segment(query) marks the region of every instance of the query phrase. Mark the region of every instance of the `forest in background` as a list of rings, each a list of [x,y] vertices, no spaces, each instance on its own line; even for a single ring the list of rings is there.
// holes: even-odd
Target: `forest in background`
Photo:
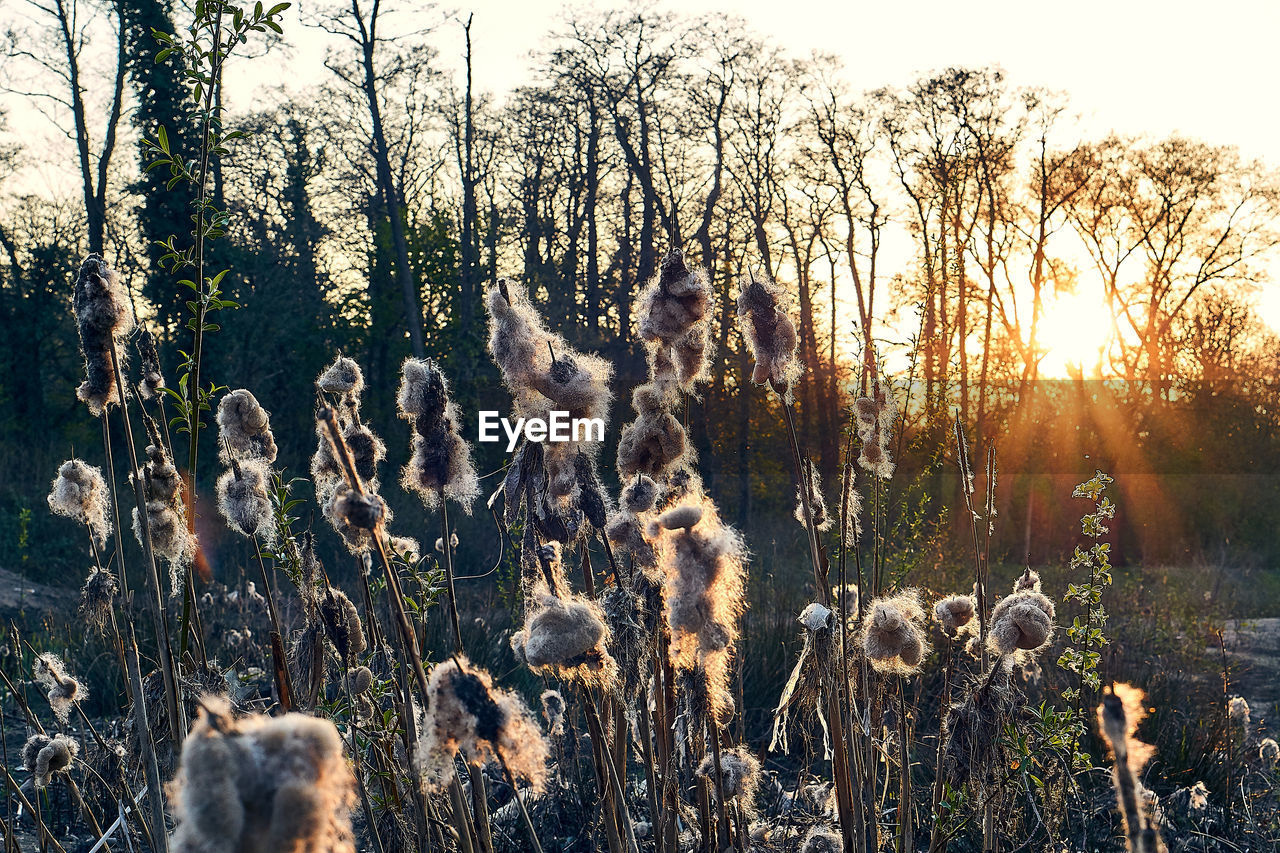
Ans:
[[[907,401],[899,506],[903,538],[929,539],[929,559],[942,564],[969,532],[954,520],[960,492],[948,440],[954,415],[1000,459],[998,555],[1013,562],[1051,563],[1069,552],[1075,529],[1063,491],[1098,467],[1117,474],[1126,512],[1118,522],[1118,561],[1181,564],[1200,559],[1268,569],[1278,558],[1272,521],[1280,505],[1276,336],[1252,312],[1252,294],[1276,263],[1278,181],[1273,167],[1191,139],[1084,138],[1065,95],[1015,85],[994,68],[949,68],[871,92],[844,78],[834,57],[794,57],[734,18],[662,15],[643,8],[568,16],[551,24],[526,85],[488,94],[439,69],[437,46],[472,54],[467,21],[447,18],[431,31],[408,33],[387,4],[307,4],[305,23],[336,36],[311,97],[224,104],[228,148],[212,158],[212,208],[225,218],[226,237],[211,244],[210,268],[227,269],[222,296],[240,306],[219,312],[203,366],[206,382],[249,388],[274,414],[282,463],[301,473],[313,446],[314,377],[338,350],[359,360],[370,377],[367,414],[395,448],[409,433],[394,417],[394,373],[406,355],[435,356],[452,377],[463,412],[507,406],[484,344],[483,285],[504,274],[523,280],[552,329],[616,365],[608,457],[645,367],[633,327],[634,299],[669,247],[707,266],[715,293],[713,379],[686,415],[708,489],[760,552],[802,543],[798,530],[783,525],[794,491],[778,416],[764,397],[744,391],[751,360],[732,313],[742,273],[772,274],[793,299],[806,375],[797,391],[799,432],[831,483],[865,356],[874,352]],[[199,149],[190,85],[174,62],[157,61],[151,30],[182,29],[186,8],[157,0],[27,2],[5,40],[1,82],[27,127],[37,111],[68,134],[67,157],[26,143],[21,133],[0,131],[0,418],[0,564],[51,581],[79,575],[77,547],[60,543],[42,501],[57,461],[98,439],[73,394],[81,360],[70,303],[76,268],[86,251],[103,252],[127,281],[139,317],[158,335],[163,368],[172,375],[190,344],[188,294],[159,263],[171,238],[191,231],[190,188],[168,186],[168,169],[145,170],[161,128],[179,159]],[[63,173],[75,192],[33,194],[14,178],[32,166]],[[461,551],[477,565],[494,556],[494,530],[478,517]],[[1055,296],[1090,293],[1105,310],[1054,315]],[[502,453],[478,446],[482,474],[500,468]],[[1046,374],[1056,345],[1077,358]],[[213,467],[197,472],[197,495],[209,494]],[[197,507],[203,525],[220,526],[212,507]],[[29,561],[31,541],[43,542],[41,560]]]

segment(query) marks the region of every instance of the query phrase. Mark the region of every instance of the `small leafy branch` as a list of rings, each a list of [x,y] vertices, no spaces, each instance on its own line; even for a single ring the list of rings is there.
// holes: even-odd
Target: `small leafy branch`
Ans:
[[[200,126],[200,145],[194,157],[177,150],[165,127],[158,128],[156,140],[145,140],[146,148],[154,158],[146,169],[169,168],[168,190],[184,183],[195,188],[192,243],[182,248],[174,234],[159,244],[165,251],[160,264],[175,275],[189,268],[195,274],[178,282],[195,294],[186,304],[191,314],[185,326],[195,335],[193,349],[183,353],[177,388],[167,389],[179,412],[173,423],[190,437],[189,470],[195,471],[201,413],[210,410],[209,400],[220,390],[216,385],[200,388],[200,367],[205,333],[217,331],[219,326],[208,321],[209,313],[239,306],[222,297],[221,285],[229,269],[206,276],[207,244],[225,235],[230,221],[229,213],[216,207],[210,191],[211,162],[230,155],[229,143],[246,135],[239,131],[223,132],[220,91],[224,64],[238,45],[246,44],[250,33],[283,33],[278,19],[291,3],[279,3],[267,9],[258,1],[250,11],[219,0],[200,0],[195,4],[193,21],[182,34],[151,30],[161,47],[156,56],[157,63],[176,56],[191,90],[196,107],[192,117]]]
[[[1075,704],[1079,725],[1083,726],[1087,695],[1101,689],[1101,679],[1098,671],[1102,649],[1109,641],[1104,632],[1108,614],[1102,604],[1103,593],[1112,583],[1109,543],[1099,541],[1109,530],[1105,522],[1115,517],[1116,506],[1104,493],[1115,479],[1098,469],[1093,477],[1075,487],[1072,496],[1093,501],[1094,510],[1081,516],[1082,535],[1093,541],[1087,549],[1077,544],[1070,563],[1072,573],[1089,572],[1087,581],[1069,584],[1063,600],[1078,602],[1084,615],[1077,615],[1066,631],[1071,644],[1059,658],[1058,665],[1077,676],[1077,686],[1063,691],[1064,699]]]

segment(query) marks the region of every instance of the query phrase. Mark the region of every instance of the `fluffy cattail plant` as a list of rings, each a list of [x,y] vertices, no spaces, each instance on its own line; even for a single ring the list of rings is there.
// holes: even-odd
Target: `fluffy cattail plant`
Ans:
[[[61,464],[46,502],[54,513],[80,522],[88,528],[97,546],[102,548],[113,530],[109,514],[110,502],[109,493],[101,469],[78,459],[71,459]]]
[[[79,752],[80,746],[77,741],[62,734],[57,734],[52,737],[42,734],[33,734],[25,743],[22,750],[23,768],[33,774],[33,784],[38,790],[47,787],[56,773],[66,771]]]
[[[828,512],[822,491],[819,473],[809,458],[805,456],[802,460],[804,476],[797,488],[794,516],[801,527],[807,527],[811,519],[815,530],[822,531],[828,530],[832,525],[834,520]],[[801,489],[807,490],[807,494],[802,495]]]
[[[203,853],[214,850],[236,853],[264,850],[304,853],[355,853],[349,814],[356,801],[355,780],[347,764],[337,728],[329,721],[294,713],[274,718],[258,715],[236,720],[224,700],[205,698],[204,709],[183,744],[180,772],[170,786],[177,826],[169,843],[173,853]]]
[[[924,625],[925,615],[917,590],[905,590],[893,596],[879,598],[872,601],[862,628],[862,649],[874,668],[879,672],[906,674],[917,673],[924,658],[928,653],[929,645]]]
[[[471,447],[462,437],[457,409],[450,398],[448,381],[433,360],[409,358],[402,365],[402,380],[397,399],[400,416],[409,422],[414,432],[411,459],[404,468],[401,482],[407,490],[417,493],[429,508],[435,507],[441,496],[454,499],[469,515],[472,503],[479,492],[479,485],[471,457]]]
[[[219,404],[216,416],[224,464],[228,464],[233,459],[240,461],[259,460],[269,465],[276,460],[277,448],[271,428],[269,414],[259,403],[252,393],[244,389],[238,389],[225,394]]]
[[[56,717],[62,725],[66,725],[72,705],[87,698],[87,688],[75,678],[69,675],[61,658],[51,653],[38,654],[33,663],[33,674],[37,682],[47,688],[47,699]]]
[[[940,599],[933,607],[933,616],[949,637],[957,636],[962,632],[970,629],[975,625],[976,605],[975,597],[968,595],[951,595]]]
[[[751,381],[757,385],[768,382],[789,401],[791,397],[792,385],[804,368],[795,356],[798,339],[795,326],[782,302],[783,290],[767,274],[751,273],[743,278],[737,302],[737,312],[744,334],[755,360]]]
[[[110,620],[113,603],[119,588],[118,580],[111,571],[94,566],[82,587],[78,613],[95,630],[102,631]]]
[[[514,635],[511,642],[513,650],[535,671],[552,672],[564,679],[610,688],[617,682],[618,666],[608,650],[610,633],[601,608],[590,600],[576,596],[560,598],[545,592],[540,596],[536,606],[529,607],[523,629]]]
[[[161,368],[155,337],[149,329],[143,328],[136,339],[136,346],[140,359],[141,379],[139,385],[139,392],[143,400],[150,400],[155,398],[167,387]]]
[[[873,384],[871,396],[857,398],[855,402],[856,428],[861,444],[861,450],[858,460],[860,466],[881,479],[891,479],[895,470],[895,465],[891,460],[888,447],[893,425],[897,417],[897,407],[891,388],[886,380],[880,378]]]
[[[1136,853],[1157,853],[1164,850],[1156,826],[1143,807],[1144,798],[1141,785],[1137,777],[1154,752],[1152,747],[1134,739],[1133,735],[1145,712],[1143,705],[1143,692],[1125,684],[1116,683],[1104,696],[1098,712],[1100,726],[1110,746],[1113,758],[1113,780],[1116,790],[1117,800],[1125,821],[1127,849]]]
[[[707,318],[713,302],[713,292],[705,272],[701,267],[690,271],[682,251],[674,248],[664,256],[657,274],[637,296],[638,335],[650,348],[650,359],[661,378],[674,378],[681,390],[692,391],[697,382],[707,379],[709,340]]]
[[[748,812],[753,811],[753,805],[760,779],[760,764],[757,758],[743,747],[736,747],[721,752],[719,758],[721,779],[720,786],[726,801],[737,801]],[[715,773],[715,755],[707,754],[696,768],[696,776],[713,780]],[[716,791],[714,784],[711,790]]]
[[[799,848],[799,853],[842,853],[844,848],[840,837],[825,827],[813,826],[804,838]]]
[[[1051,600],[1039,591],[1039,577],[1028,569],[1015,583],[1014,592],[998,602],[992,611],[986,644],[990,651],[997,655],[1009,655],[1018,652],[1032,653],[1042,648],[1052,639],[1054,627],[1055,609]]]
[[[86,379],[77,390],[77,397],[87,405],[94,416],[100,415],[109,404],[120,402],[113,363],[113,350],[116,341],[129,333],[134,324],[129,295],[116,274],[99,254],[90,254],[83,261],[76,281],[73,302],[86,368]]]
[[[517,416],[548,419],[552,410],[567,412],[570,419],[596,419],[606,423],[612,396],[608,386],[613,366],[601,357],[575,352],[560,335],[548,331],[521,284],[504,278],[488,289],[485,299],[489,314],[489,350],[512,394]],[[544,451],[550,497],[563,501],[572,496],[577,484],[573,461],[579,451],[595,457],[599,442],[592,440],[588,429],[586,436],[572,436],[570,441],[548,443]]]
[[[729,664],[738,635],[738,621],[743,609],[745,546],[737,532],[721,522],[714,504],[704,497],[699,503],[682,504],[663,513],[654,522],[649,534],[658,540],[659,559],[665,579],[667,621],[671,631],[670,658],[676,672],[689,672],[697,668],[704,669],[708,688],[707,704],[715,722],[722,723],[732,712],[728,688]]]
[[[792,718],[799,715],[807,724],[800,731],[807,732],[813,727],[807,723],[816,722],[823,724],[827,697],[838,684],[838,636],[835,630],[838,624],[836,614],[820,603],[814,602],[805,607],[798,620],[803,627],[803,647],[780,696],[779,702],[773,713],[773,731],[769,750],[789,751],[789,731]],[[823,755],[829,751],[829,733],[823,725],[824,746]]]
[[[147,462],[142,470],[143,490],[147,519],[146,531],[150,536],[153,552],[167,561],[170,567],[171,594],[177,596],[183,587],[186,569],[195,557],[196,539],[189,529],[181,478],[149,418],[147,423],[152,442],[146,449]],[[144,539],[144,531],[139,512],[136,507],[133,511],[133,526],[135,535],[141,544]]]
[[[516,694],[494,687],[490,675],[459,656],[436,666],[430,674],[427,713],[423,728],[420,754],[421,770],[428,786],[439,791],[453,779],[452,762],[459,752],[468,763],[479,765],[495,759],[516,776],[526,779],[537,790],[541,790],[547,779],[548,745],[532,714]]]

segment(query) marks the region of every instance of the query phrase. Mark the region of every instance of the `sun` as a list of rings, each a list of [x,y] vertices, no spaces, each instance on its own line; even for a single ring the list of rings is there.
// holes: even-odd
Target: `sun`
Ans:
[[[1112,335],[1112,317],[1100,294],[1077,291],[1052,295],[1045,303],[1041,320],[1040,343],[1046,354],[1040,366],[1040,375],[1045,378],[1065,378],[1081,373],[1087,378],[1093,376],[1099,371],[1103,355]]]

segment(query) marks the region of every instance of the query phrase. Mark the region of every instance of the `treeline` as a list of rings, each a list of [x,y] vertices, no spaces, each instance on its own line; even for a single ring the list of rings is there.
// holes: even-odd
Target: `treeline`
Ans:
[[[394,369],[410,353],[441,359],[464,407],[506,408],[484,345],[483,284],[501,275],[522,278],[555,330],[616,364],[614,426],[630,418],[629,394],[645,367],[632,325],[635,296],[669,246],[707,267],[716,295],[712,381],[686,415],[710,493],[743,526],[788,516],[792,489],[777,417],[745,384],[751,367],[733,315],[740,275],[765,270],[791,293],[806,377],[798,390],[800,434],[831,484],[848,431],[847,403],[875,361],[895,379],[905,406],[906,440],[893,496],[904,512],[942,526],[958,495],[948,436],[957,415],[978,447],[999,446],[1004,556],[1047,560],[1068,548],[1075,535],[1060,487],[1097,467],[1110,469],[1131,499],[1122,558],[1176,559],[1223,542],[1253,554],[1276,555],[1273,537],[1253,520],[1280,506],[1276,338],[1250,314],[1248,295],[1275,260],[1280,193],[1275,172],[1230,150],[1187,139],[1084,139],[1062,95],[1012,84],[995,68],[951,68],[873,92],[844,77],[835,57],[796,58],[733,18],[667,15],[635,10],[577,14],[551,26],[525,85],[497,95],[471,89],[471,25],[446,21],[433,33],[397,34],[388,7],[307,3],[303,23],[333,36],[325,71],[305,96],[279,103],[226,103],[225,127],[244,134],[213,155],[213,206],[228,215],[209,264],[230,270],[221,288],[240,308],[219,313],[203,372],[217,384],[249,388],[272,410],[284,463],[301,472],[312,449],[313,377],[338,349],[361,360],[371,378],[368,411],[393,448],[407,446],[406,428],[394,418]],[[74,158],[52,164],[82,191],[54,197],[22,194],[4,178],[48,155],[11,132],[0,147],[0,365],[4,563],[13,563],[57,461],[95,438],[73,395],[81,363],[69,304],[76,265],[86,251],[102,251],[127,278],[140,316],[158,335],[167,368],[190,348],[188,294],[159,263],[165,241],[191,232],[191,192],[167,186],[165,169],[146,170],[161,128],[179,157],[199,149],[190,85],[149,35],[183,27],[183,7],[160,0],[46,0],[8,41],[3,85],[42,102],[73,139]],[[1096,293],[1109,343],[1070,379],[1042,374],[1053,293]],[[467,56],[463,74],[443,74],[434,44]],[[480,448],[486,472],[504,464],[500,452]]]

